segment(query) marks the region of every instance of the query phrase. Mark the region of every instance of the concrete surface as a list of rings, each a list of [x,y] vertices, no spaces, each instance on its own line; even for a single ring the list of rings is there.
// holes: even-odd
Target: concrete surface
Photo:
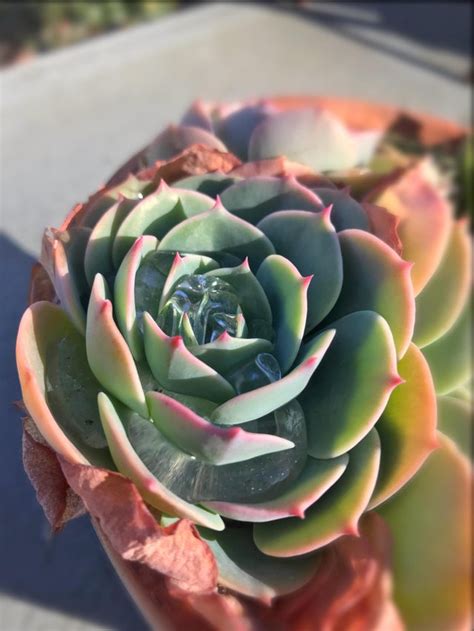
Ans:
[[[247,4],[207,4],[149,24],[61,51],[1,73],[0,157],[1,161],[1,269],[3,273],[0,348],[0,396],[2,405],[0,429],[0,631],[36,631],[117,629],[139,631],[145,628],[103,553],[86,518],[68,525],[64,532],[52,539],[20,462],[20,416],[9,402],[20,397],[14,366],[14,339],[18,321],[25,305],[30,265],[38,253],[43,226],[58,225],[71,206],[95,190],[129,155],[149,140],[165,123],[176,121],[194,98],[228,99],[283,93],[325,93],[384,101],[423,110],[467,124],[471,105],[466,78],[469,65],[469,4],[452,3],[330,3],[313,5],[304,10],[275,9]]]

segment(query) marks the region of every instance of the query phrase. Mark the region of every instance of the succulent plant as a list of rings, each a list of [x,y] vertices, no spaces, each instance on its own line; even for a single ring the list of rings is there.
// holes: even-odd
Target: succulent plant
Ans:
[[[385,146],[380,130],[353,131],[329,111],[312,108],[287,108],[275,101],[221,106],[195,103],[178,126],[170,127],[130,161],[89,201],[76,207],[60,229],[46,232],[41,265],[33,282],[33,303],[24,314],[18,335],[17,358],[24,403],[40,434],[57,455],[64,475],[111,541],[123,517],[118,501],[91,499],[87,470],[133,481],[132,507],[139,506],[161,538],[188,523],[218,569],[218,586],[268,604],[317,580],[327,549],[358,534],[365,511],[380,511],[392,528],[395,544],[396,598],[406,622],[423,625],[426,603],[409,562],[420,543],[419,517],[408,527],[403,519],[424,494],[432,511],[450,502],[457,519],[468,519],[463,498],[432,490],[443,477],[459,487],[467,485],[464,458],[456,447],[467,430],[466,386],[470,377],[468,346],[470,244],[464,220],[456,221],[437,170],[429,159],[413,160]],[[130,557],[130,542],[121,557],[140,561],[189,587],[176,568],[151,563],[148,553]],[[440,616],[463,617],[464,595],[461,577],[453,607],[439,605]],[[451,565],[435,557],[437,572]],[[397,533],[408,529],[411,537],[407,544]],[[445,535],[457,535],[450,524]]]

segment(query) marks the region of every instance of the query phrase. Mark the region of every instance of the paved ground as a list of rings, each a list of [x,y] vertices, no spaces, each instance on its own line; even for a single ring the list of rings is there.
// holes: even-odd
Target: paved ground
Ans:
[[[304,12],[247,5],[215,4],[197,8],[146,26],[96,40],[1,73],[1,215],[0,268],[3,273],[0,348],[0,496],[0,631],[89,631],[107,629],[140,631],[145,628],[109,565],[86,519],[70,524],[62,534],[52,539],[20,463],[20,421],[9,401],[20,398],[14,368],[14,338],[18,320],[24,308],[30,266],[38,252],[42,227],[57,224],[76,201],[83,200],[132,152],[149,140],[165,123],[176,120],[190,101],[197,97],[227,99],[279,93],[330,93],[385,101],[424,110],[465,123],[469,120],[469,90],[466,82],[469,54],[469,6],[456,3],[370,3],[323,3]]]

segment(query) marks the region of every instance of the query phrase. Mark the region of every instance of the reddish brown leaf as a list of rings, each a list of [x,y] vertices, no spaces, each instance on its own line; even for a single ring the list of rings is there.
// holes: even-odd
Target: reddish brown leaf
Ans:
[[[55,452],[46,444],[31,419],[27,417],[24,421],[23,442],[23,461],[25,470],[36,492],[37,499],[41,506],[53,530],[57,531],[61,529],[67,521],[84,513],[84,505],[80,499],[69,487],[63,473]]]
[[[28,297],[28,303],[31,304],[35,302],[45,300],[45,301],[54,302],[56,298],[56,294],[52,283],[48,274],[42,264],[38,262],[34,264],[32,269]]]
[[[132,482],[120,474],[103,469],[71,463],[58,456],[64,474],[70,486],[82,499],[89,513],[98,520],[102,529],[114,548],[125,560],[137,561],[166,576],[185,592],[210,592],[215,589],[217,580],[217,568],[212,552],[200,538],[193,524],[187,520],[181,520],[166,528],[161,528],[146,506],[138,491]]]
[[[400,255],[402,251],[402,243],[399,237],[398,232],[399,218],[395,216],[382,207],[368,202],[363,202],[362,205],[368,216],[371,230],[377,237],[386,243]]]

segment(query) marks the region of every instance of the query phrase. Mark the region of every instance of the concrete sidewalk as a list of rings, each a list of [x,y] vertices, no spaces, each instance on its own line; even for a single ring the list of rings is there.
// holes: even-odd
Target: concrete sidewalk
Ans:
[[[94,191],[120,164],[167,123],[178,120],[187,105],[197,97],[225,100],[288,93],[323,93],[369,99],[402,105],[468,124],[470,113],[470,90],[465,80],[469,66],[469,5],[421,3],[435,30],[427,28],[419,9],[408,3],[386,3],[328,3],[301,10],[277,9],[249,4],[206,4],[146,25],[108,36],[39,58],[29,64],[1,72],[1,115],[0,122],[1,180],[0,255],[4,276],[0,346],[1,449],[0,631],[37,631],[114,629],[139,631],[145,627],[120,584],[86,520],[78,520],[52,541],[20,461],[20,415],[8,402],[20,398],[14,363],[14,339],[19,318],[25,306],[29,272],[33,258],[38,255],[43,226],[58,225],[71,207]]]

